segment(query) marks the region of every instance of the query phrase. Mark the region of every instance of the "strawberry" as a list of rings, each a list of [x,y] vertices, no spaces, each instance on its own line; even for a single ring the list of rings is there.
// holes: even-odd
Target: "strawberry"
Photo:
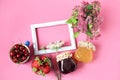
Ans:
[[[38,61],[39,60],[34,60],[32,64],[32,67],[38,68],[40,65]]]
[[[50,64],[49,66],[50,62],[49,60],[50,60],[48,57],[44,56],[39,56],[41,57],[37,56],[36,58],[35,56],[35,60],[34,58],[32,65],[32,68],[34,68],[34,72],[40,75],[46,76],[44,75],[48,73],[50,72]],[[36,70],[37,68],[37,72]]]
[[[44,67],[43,66],[39,66],[39,70],[42,70]]]
[[[49,66],[49,63],[45,62],[44,64],[45,66]]]
[[[47,57],[46,56],[41,56],[40,58],[43,62]]]
[[[50,69],[50,67],[49,66],[45,66],[42,70],[45,74],[49,73]]]

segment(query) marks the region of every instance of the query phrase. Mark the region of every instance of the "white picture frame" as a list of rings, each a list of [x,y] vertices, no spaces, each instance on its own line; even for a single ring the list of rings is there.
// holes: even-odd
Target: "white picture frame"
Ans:
[[[74,37],[74,32],[71,24],[67,24],[66,21],[68,20],[62,20],[60,21],[56,21],[44,23],[36,24],[31,24],[31,26],[32,38],[33,42],[34,54],[37,55],[45,54],[57,52],[63,51],[72,50],[76,49],[76,45]],[[47,49],[43,50],[39,50],[38,48],[38,44],[36,30],[38,28],[46,27],[50,27],[59,25],[63,25],[64,24],[68,25],[69,33],[70,33],[70,37],[71,45],[69,46],[62,47],[56,51],[56,50]]]

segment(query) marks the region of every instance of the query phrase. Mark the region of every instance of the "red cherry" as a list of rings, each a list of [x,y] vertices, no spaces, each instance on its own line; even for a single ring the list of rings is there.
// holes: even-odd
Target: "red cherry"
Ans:
[[[18,62],[17,58],[15,58],[14,57],[13,62],[17,63],[15,62]]]
[[[20,56],[20,54],[17,54],[16,57],[19,58]]]
[[[28,53],[23,54],[26,56],[28,56]]]
[[[25,48],[22,46],[20,46],[20,50],[23,50]]]
[[[19,52],[21,56],[22,55],[25,54],[21,51]]]
[[[41,70],[46,74],[50,72],[50,67],[48,66],[45,67]]]
[[[19,44],[15,44],[14,47],[16,49],[20,48],[19,47]]]
[[[18,50],[13,50],[17,53],[20,51]]]
[[[16,54],[13,52],[14,51],[10,52],[10,56],[14,56]]]
[[[22,58],[23,61],[27,59],[26,58],[24,55]]]
[[[21,50],[25,53],[27,50],[25,49]]]

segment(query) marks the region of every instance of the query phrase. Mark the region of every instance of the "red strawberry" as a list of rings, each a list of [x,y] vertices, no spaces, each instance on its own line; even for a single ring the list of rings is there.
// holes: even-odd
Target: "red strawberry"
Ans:
[[[45,66],[49,66],[49,65],[46,61],[44,64]]]
[[[39,66],[39,70],[42,70],[44,67],[43,66]]]
[[[44,60],[48,57],[44,56],[41,56],[41,60],[45,61]]]
[[[38,68],[40,65],[38,61],[39,60],[34,60],[32,64],[32,67]]]
[[[49,73],[50,69],[50,68],[51,67],[47,66],[42,69],[42,70],[45,74]]]

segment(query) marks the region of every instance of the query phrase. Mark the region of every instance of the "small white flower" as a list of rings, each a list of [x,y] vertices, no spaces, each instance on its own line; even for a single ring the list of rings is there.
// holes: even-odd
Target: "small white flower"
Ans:
[[[86,41],[80,41],[78,45],[81,47],[85,47],[89,49],[93,49],[91,50],[96,51],[96,48],[94,44],[90,42]]]
[[[57,49],[61,48],[64,44],[64,42],[60,40],[59,41],[53,42],[48,44],[47,47],[49,49]]]

